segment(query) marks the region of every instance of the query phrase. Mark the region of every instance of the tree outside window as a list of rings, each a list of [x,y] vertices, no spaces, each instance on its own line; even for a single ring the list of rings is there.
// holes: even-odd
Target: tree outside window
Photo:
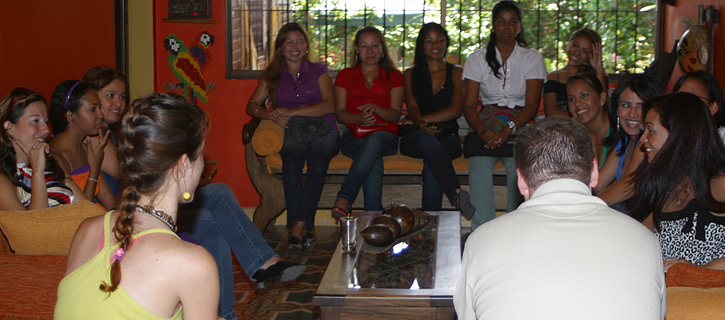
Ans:
[[[348,58],[355,32],[366,25],[376,26],[384,33],[390,54],[401,70],[413,65],[415,41],[422,23],[433,22],[443,23],[451,38],[448,60],[463,65],[469,54],[486,45],[491,28],[491,9],[496,1],[472,0],[229,0],[228,25],[231,46],[228,56],[228,77],[258,78],[260,71],[266,67],[277,31],[284,23],[292,21],[299,22],[307,28],[315,57],[335,72],[348,66]],[[587,27],[599,32],[602,37],[604,68],[608,73],[641,72],[654,60],[656,44],[657,7],[656,0],[600,0],[596,1],[574,0],[545,1],[541,0],[520,0],[519,4],[523,11],[524,36],[529,46],[538,49],[544,57],[549,72],[563,67],[567,60],[565,51],[570,34],[578,28]]]

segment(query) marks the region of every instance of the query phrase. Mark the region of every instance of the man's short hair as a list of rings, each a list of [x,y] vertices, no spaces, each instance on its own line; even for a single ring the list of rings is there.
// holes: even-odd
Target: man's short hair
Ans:
[[[534,190],[544,183],[551,180],[565,178],[575,179],[589,185],[591,178],[591,173],[595,156],[593,147],[586,129],[583,125],[571,119],[555,118],[551,119],[545,119],[533,125],[526,126],[516,138],[514,146],[514,156],[515,164],[529,187]]]

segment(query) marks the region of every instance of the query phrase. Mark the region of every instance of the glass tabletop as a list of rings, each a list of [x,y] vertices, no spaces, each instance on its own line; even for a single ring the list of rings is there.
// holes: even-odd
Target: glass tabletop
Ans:
[[[361,252],[357,257],[348,282],[352,288],[375,288],[380,289],[384,288],[399,289],[425,289],[434,288],[436,261],[437,224],[438,216],[431,216],[432,227],[428,228],[420,234],[395,244],[392,248],[381,253]]]

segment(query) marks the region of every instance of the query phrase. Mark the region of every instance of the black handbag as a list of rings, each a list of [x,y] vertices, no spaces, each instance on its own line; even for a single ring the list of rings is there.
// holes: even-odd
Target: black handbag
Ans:
[[[321,137],[329,133],[332,129],[330,124],[322,117],[293,116],[288,123],[288,131],[291,139],[297,142],[307,142]]]

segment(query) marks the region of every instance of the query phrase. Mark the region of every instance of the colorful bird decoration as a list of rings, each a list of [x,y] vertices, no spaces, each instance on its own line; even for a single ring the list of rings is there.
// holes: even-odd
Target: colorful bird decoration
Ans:
[[[214,43],[214,37],[210,34],[206,32],[202,32],[197,38],[200,45],[194,45],[190,51],[181,40],[173,34],[169,35],[164,41],[164,47],[169,53],[169,65],[175,76],[183,83],[184,89],[184,96],[193,103],[196,103],[195,99],[197,98],[206,103],[209,97],[206,84],[202,71],[206,69],[210,59],[207,49]]]

